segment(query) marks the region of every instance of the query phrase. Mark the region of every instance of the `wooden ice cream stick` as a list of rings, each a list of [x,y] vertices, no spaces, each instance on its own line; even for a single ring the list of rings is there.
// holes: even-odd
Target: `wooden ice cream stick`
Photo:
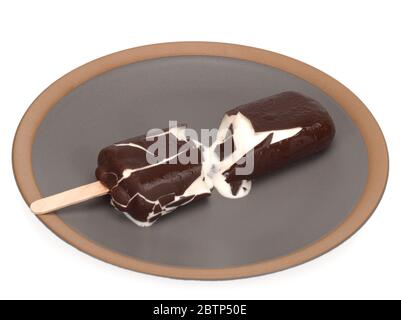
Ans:
[[[31,211],[37,215],[42,215],[54,212],[60,209],[73,205],[77,204],[99,197],[103,196],[109,193],[109,189],[105,187],[100,181],[86,185],[73,189],[48,197],[38,200],[32,203],[30,207]]]

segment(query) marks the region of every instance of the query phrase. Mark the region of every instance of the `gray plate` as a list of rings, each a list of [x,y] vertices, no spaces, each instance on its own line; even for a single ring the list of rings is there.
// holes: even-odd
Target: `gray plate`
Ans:
[[[337,133],[335,140],[329,151],[258,180],[249,196],[239,200],[224,199],[216,193],[209,199],[180,209],[161,220],[150,228],[139,228],[113,210],[106,197],[60,211],[59,216],[64,222],[87,238],[102,246],[141,260],[173,266],[212,268],[240,266],[267,260],[288,254],[316,241],[339,225],[353,209],[364,189],[368,172],[368,156],[362,136],[342,108],[320,90],[303,80],[277,69],[251,62],[227,58],[194,56],[162,58],[128,65],[104,74],[84,84],[62,99],[49,113],[39,128],[33,148],[33,167],[39,188],[44,195],[49,195],[93,181],[98,151],[113,142],[145,133],[149,128],[168,127],[168,119],[184,122],[196,129],[217,127],[225,111],[235,106],[287,90],[294,90],[310,96],[322,103],[330,113],[335,122]]]

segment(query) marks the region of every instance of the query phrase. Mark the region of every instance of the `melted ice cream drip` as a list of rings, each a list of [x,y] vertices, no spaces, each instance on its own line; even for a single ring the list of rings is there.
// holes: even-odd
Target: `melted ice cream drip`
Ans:
[[[301,127],[282,130],[276,130],[261,132],[255,132],[250,120],[239,112],[235,115],[225,115],[218,131],[216,140],[211,147],[205,148],[203,154],[205,160],[203,164],[203,169],[208,185],[216,188],[221,195],[228,198],[241,198],[249,194],[252,186],[252,182],[248,180],[244,180],[241,182],[237,193],[234,193],[231,185],[226,180],[224,172],[240,161],[242,158],[271,135],[272,135],[271,145],[273,144],[292,137],[299,133],[302,129]],[[216,148],[225,142],[232,137],[235,147],[233,152],[221,161],[216,152]]]

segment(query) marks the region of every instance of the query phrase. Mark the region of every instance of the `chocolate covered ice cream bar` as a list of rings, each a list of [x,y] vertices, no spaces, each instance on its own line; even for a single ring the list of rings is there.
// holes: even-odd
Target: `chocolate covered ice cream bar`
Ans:
[[[156,164],[149,164],[150,142],[143,136],[121,142],[106,148],[100,154],[96,177],[110,189],[112,205],[137,224],[143,226],[149,226],[159,218],[179,207],[208,196],[214,187],[227,198],[242,198],[250,192],[253,179],[278,169],[289,163],[323,150],[329,146],[335,134],[334,125],[328,113],[317,101],[294,92],[285,92],[277,95],[240,106],[227,112],[218,131],[216,140],[212,146],[205,146],[195,141],[189,141],[185,134],[185,128],[173,128],[158,136],[172,138],[170,149],[176,144],[176,151]],[[179,160],[179,149],[185,146],[184,152],[196,151],[195,162],[183,164],[179,161],[171,164],[171,160]]]
[[[220,127],[214,148],[220,152],[219,170],[225,181],[230,185],[230,189],[222,183],[222,193],[226,195],[239,193],[246,185],[246,191],[249,192],[251,180],[279,169],[291,163],[324,150],[330,145],[335,135],[335,126],[329,114],[319,102],[296,92],[288,91],[234,108],[226,113]],[[228,146],[233,149],[222,154]]]
[[[98,167],[96,171],[96,177],[110,190],[111,198],[111,204],[139,226],[150,226],[162,216],[174,210],[179,207],[210,195],[210,189],[206,184],[202,174],[201,148],[185,137],[185,127],[178,127],[169,129],[154,135],[140,136],[109,146],[101,151],[98,160]],[[166,142],[163,146],[155,150],[151,150],[156,140]]]

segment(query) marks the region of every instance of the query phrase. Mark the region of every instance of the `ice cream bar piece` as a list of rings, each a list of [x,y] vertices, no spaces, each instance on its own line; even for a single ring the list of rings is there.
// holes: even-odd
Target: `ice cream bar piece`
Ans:
[[[140,226],[149,226],[162,216],[181,206],[210,195],[210,190],[204,181],[202,174],[201,151],[199,146],[187,140],[184,133],[185,127],[179,127],[166,130],[153,136],[141,136],[111,145],[100,152],[96,174],[97,178],[110,189],[111,202],[114,207],[125,214],[128,218]],[[151,145],[156,143],[154,139],[164,139],[167,147],[152,151]]]
[[[253,179],[283,167],[292,162],[324,150],[331,144],[335,134],[335,126],[330,116],[320,103],[310,98],[295,92],[288,91],[234,108],[226,113],[219,131],[218,144],[231,139],[234,148],[233,155],[227,156],[223,161],[221,169],[226,180],[234,190],[239,187],[239,182]],[[253,152],[253,169],[248,171],[242,170],[239,175],[236,170],[245,165],[235,161],[246,154],[250,157]]]

